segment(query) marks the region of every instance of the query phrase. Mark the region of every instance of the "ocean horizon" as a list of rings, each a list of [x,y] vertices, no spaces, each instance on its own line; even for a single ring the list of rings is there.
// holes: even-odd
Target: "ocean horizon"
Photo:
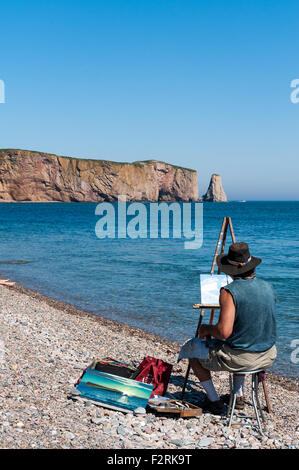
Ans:
[[[231,217],[236,240],[248,242],[252,254],[264,260],[257,270],[257,276],[271,282],[277,293],[278,356],[270,371],[289,377],[298,377],[298,367],[293,358],[294,347],[291,343],[299,339],[299,277],[298,273],[299,263],[297,234],[299,218],[299,201],[239,201],[224,203],[203,203],[203,246],[196,250],[184,250],[184,239],[176,238],[98,239],[95,233],[95,227],[98,220],[95,210],[97,203],[29,203],[0,203],[0,274],[42,294],[71,304],[83,310],[154,333],[171,341],[182,343],[195,334],[198,318],[198,311],[192,309],[192,304],[200,302],[199,275],[210,271],[223,217]],[[209,315],[205,313],[204,323],[209,323]],[[226,250],[231,242],[228,234]]]

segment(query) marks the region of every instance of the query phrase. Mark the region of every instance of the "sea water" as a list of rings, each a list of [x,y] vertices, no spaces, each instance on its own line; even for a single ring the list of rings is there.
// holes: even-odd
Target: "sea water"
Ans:
[[[192,304],[200,302],[200,274],[210,272],[213,257],[222,222],[224,216],[231,216],[237,241],[248,241],[252,255],[260,257],[264,260],[257,270],[258,276],[272,283],[277,293],[278,358],[270,370],[291,377],[297,377],[299,354],[296,350],[299,346],[299,257],[298,252],[299,202],[253,202],[203,203],[203,246],[191,251],[184,248],[184,239],[140,238],[96,238],[95,227],[99,218],[95,213],[96,203],[9,203],[0,204],[0,272],[3,277],[7,277],[41,293],[119,322],[129,324],[181,343],[195,335],[199,311],[192,309]],[[208,323],[210,315],[207,311],[203,321]],[[226,249],[232,243],[228,235]]]

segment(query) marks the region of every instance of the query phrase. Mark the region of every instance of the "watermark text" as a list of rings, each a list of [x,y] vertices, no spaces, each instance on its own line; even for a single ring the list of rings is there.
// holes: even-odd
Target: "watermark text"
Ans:
[[[299,103],[299,79],[293,79],[290,84],[291,88],[294,88],[290,95],[290,99],[293,104],[295,104]]]
[[[295,364],[298,364],[299,362],[299,339],[295,339],[291,341],[290,347],[294,349],[291,354],[291,362]]]
[[[0,79],[0,104],[4,104],[5,102],[5,85],[4,81]]]
[[[182,203],[175,202],[171,203],[162,202],[158,203],[144,203],[138,202],[126,203],[126,196],[119,196],[117,204],[107,202],[99,203],[96,207],[95,214],[100,217],[96,224],[95,229],[96,236],[101,239],[108,238],[129,238],[133,239],[142,238],[160,239],[179,238],[184,239],[184,249],[197,249],[201,247],[203,242],[203,204],[194,202]]]

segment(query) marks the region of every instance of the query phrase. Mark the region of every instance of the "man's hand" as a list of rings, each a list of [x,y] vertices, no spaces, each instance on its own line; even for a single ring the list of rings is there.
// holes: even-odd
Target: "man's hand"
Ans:
[[[214,326],[206,324],[202,324],[200,327],[199,332],[199,337],[203,339],[212,334],[211,329],[212,331],[213,327]]]

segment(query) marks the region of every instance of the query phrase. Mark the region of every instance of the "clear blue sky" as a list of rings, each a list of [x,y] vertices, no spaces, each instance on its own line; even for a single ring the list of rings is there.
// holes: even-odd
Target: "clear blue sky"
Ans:
[[[1,4],[0,79],[4,80],[6,88],[6,104],[0,104],[0,148],[21,148],[79,157],[102,158],[119,161],[157,159],[198,170],[200,194],[205,193],[212,172],[220,173],[229,199],[299,199],[298,181],[299,167],[299,104],[292,104],[290,82],[299,76],[299,2],[291,0],[203,0],[87,0],[75,1],[11,0]]]

